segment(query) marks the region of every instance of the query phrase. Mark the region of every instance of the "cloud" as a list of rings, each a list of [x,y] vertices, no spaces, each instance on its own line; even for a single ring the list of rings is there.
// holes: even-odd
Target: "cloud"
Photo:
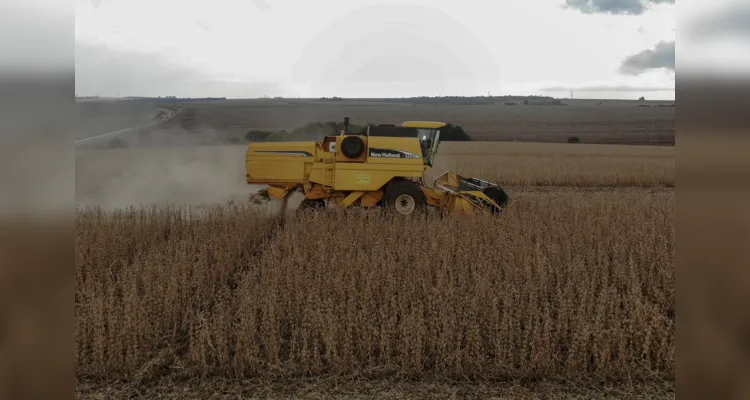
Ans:
[[[639,86],[617,85],[596,85],[592,86],[555,86],[542,88],[540,91],[545,92],[567,92],[571,91],[578,92],[654,92],[671,91],[675,90],[675,86],[669,87],[653,87]]]
[[[145,53],[117,50],[98,45],[81,42],[75,42],[75,90],[79,95],[122,96],[167,96],[171,95],[189,97],[239,97],[252,98],[264,96],[281,95],[279,84],[272,82],[248,82],[241,80],[232,82],[209,75],[195,68],[174,62],[158,54]]]
[[[676,0],[566,0],[566,8],[577,10],[585,14],[601,14],[624,15],[640,15],[647,11],[652,5],[667,4],[674,4]]]
[[[647,49],[627,57],[623,61],[620,67],[620,73],[627,75],[638,75],[648,70],[657,69],[667,69],[673,71],[675,70],[675,41],[670,42],[660,42],[652,49]]]

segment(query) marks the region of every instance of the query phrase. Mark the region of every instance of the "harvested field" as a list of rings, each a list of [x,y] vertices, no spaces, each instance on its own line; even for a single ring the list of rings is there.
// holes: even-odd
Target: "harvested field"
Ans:
[[[534,186],[619,187],[675,187],[675,147],[594,145],[533,143],[491,143],[447,142],[442,144],[431,176],[451,169],[467,176],[475,176],[507,186]]]

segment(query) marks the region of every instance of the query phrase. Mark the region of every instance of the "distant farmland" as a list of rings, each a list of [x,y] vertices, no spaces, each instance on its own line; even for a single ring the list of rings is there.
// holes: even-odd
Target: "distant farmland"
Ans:
[[[247,142],[250,131],[291,131],[310,123],[340,121],[346,116],[350,117],[352,124],[361,126],[370,123],[383,123],[398,124],[406,120],[438,120],[461,126],[474,141],[511,141],[564,143],[574,137],[585,143],[657,145],[673,145],[675,141],[675,102],[570,100],[561,100],[562,105],[524,105],[522,100],[472,104],[462,101],[455,104],[362,100],[253,99],[249,100],[222,100],[181,102],[174,105],[182,109],[182,113],[171,122],[154,129],[154,135],[135,135],[121,137],[131,146],[236,144]]]

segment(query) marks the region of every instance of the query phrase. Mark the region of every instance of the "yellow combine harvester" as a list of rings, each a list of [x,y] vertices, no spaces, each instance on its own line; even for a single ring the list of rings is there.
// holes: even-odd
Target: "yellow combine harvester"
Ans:
[[[464,178],[453,172],[446,172],[434,180],[432,187],[424,184],[424,172],[432,167],[440,142],[440,132],[447,125],[441,122],[407,121],[401,125],[410,137],[371,136],[370,125],[358,134],[348,133],[349,117],[344,119],[344,129],[339,136],[327,136],[322,141],[257,143],[250,144],[247,149],[246,159],[247,183],[269,185],[258,194],[265,199],[273,198],[283,200],[282,212],[291,194],[301,192],[305,197],[298,209],[323,208],[330,204],[346,208],[356,206],[368,208],[387,206],[401,214],[408,215],[432,207],[444,212],[475,212],[486,211],[499,214],[509,201],[506,194],[498,185],[475,178]]]

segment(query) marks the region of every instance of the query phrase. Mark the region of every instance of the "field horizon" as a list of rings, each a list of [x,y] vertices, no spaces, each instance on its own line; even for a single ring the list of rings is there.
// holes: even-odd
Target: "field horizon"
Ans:
[[[176,117],[167,123],[118,136],[115,144],[113,138],[85,145],[88,147],[151,147],[247,143],[249,134],[254,131],[289,132],[310,123],[334,121],[341,122],[348,116],[354,125],[379,124],[398,124],[407,120],[437,120],[460,126],[474,141],[535,142],[564,143],[575,136],[584,143],[674,146],[676,120],[675,101],[629,100],[553,99],[560,104],[523,105],[524,95],[512,101],[493,100],[486,98],[465,98],[399,100],[345,99],[336,101],[329,99],[243,99],[177,102],[138,100],[122,100],[76,103],[79,132],[102,133],[114,127],[125,128],[143,123],[149,107],[169,107],[180,111]],[[102,121],[102,113],[111,117]],[[115,124],[106,121],[121,121]]]

